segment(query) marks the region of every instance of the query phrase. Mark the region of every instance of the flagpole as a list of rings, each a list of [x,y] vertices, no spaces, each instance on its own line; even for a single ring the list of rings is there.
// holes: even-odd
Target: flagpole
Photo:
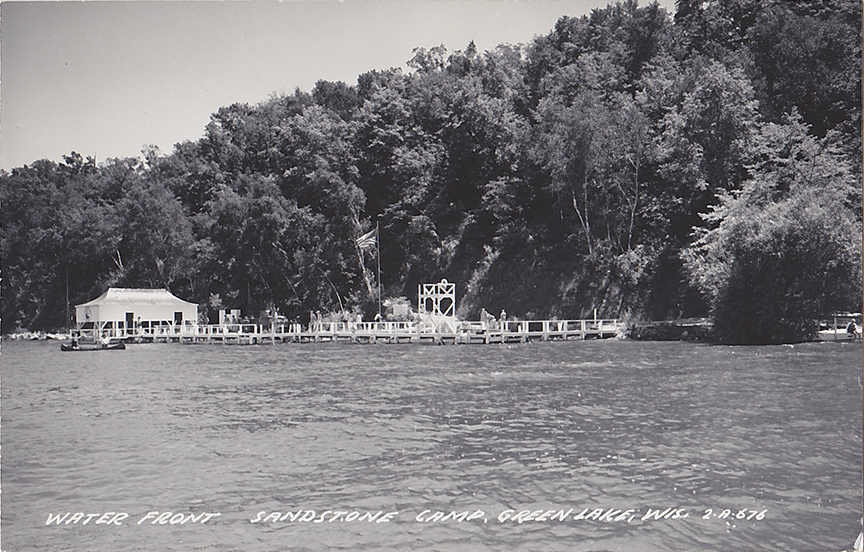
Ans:
[[[376,239],[377,261],[378,285],[378,310],[379,320],[382,320],[381,313],[382,313],[381,302],[381,293],[382,287],[381,280],[380,257],[380,232],[379,223],[380,222],[376,221]]]

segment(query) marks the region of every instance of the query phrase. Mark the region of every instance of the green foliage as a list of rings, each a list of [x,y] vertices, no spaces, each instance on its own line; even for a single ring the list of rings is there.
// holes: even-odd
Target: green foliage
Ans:
[[[0,175],[2,210],[2,329],[43,329],[65,326],[67,274],[70,304],[91,300],[110,285],[164,287],[207,308],[240,308],[251,315],[271,307],[294,319],[314,310],[378,312],[375,257],[356,249],[355,237],[379,226],[383,295],[413,297],[419,283],[447,279],[458,284],[461,315],[504,309],[515,316],[638,316],[660,318],[714,314],[718,333],[726,340],[772,342],[806,338],[811,318],[861,306],[861,55],[860,4],[853,1],[780,3],[767,0],[679,1],[674,21],[659,5],[626,0],[579,18],[562,17],[550,32],[524,45],[505,45],[480,53],[473,43],[451,53],[444,45],[415,49],[406,72],[396,69],[365,72],[354,85],[319,81],[310,93],[275,95],[256,105],[237,103],[214,112],[200,139],[176,144],[169,155],[147,146],[141,159],[111,159],[99,165],[73,152],[60,163],[42,160]]]

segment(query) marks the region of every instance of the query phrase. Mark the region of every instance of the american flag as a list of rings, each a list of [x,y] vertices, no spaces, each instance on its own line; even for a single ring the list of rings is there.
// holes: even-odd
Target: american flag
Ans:
[[[361,251],[367,251],[375,247],[377,240],[377,226],[376,228],[362,235],[356,239],[357,246],[359,247]]]

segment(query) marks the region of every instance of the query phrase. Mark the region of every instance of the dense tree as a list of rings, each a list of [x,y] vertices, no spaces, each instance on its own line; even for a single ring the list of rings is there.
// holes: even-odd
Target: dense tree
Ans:
[[[188,289],[192,276],[191,258],[193,239],[191,222],[185,215],[179,201],[163,186],[156,182],[148,182],[136,178],[116,206],[116,217],[120,220],[120,239],[117,245],[118,273],[115,277],[117,285],[129,287],[141,286],[179,290]]]
[[[798,9],[808,6],[817,13],[797,13],[795,4],[779,3],[766,8],[749,31],[748,50],[753,60],[753,80],[761,101],[763,114],[767,119],[778,122],[796,110],[811,127],[813,134],[822,138],[830,130],[844,124],[849,132],[860,124],[861,94],[861,2],[840,0],[834,3],[836,10],[826,10],[823,2],[801,2]]]
[[[694,245],[683,252],[694,281],[710,299],[717,337],[737,343],[771,343],[795,341],[813,337],[815,319],[829,313],[860,308],[862,275],[861,260],[860,183],[832,144],[808,135],[806,126],[796,119],[781,125],[766,123],[755,136],[750,178],[739,191],[722,195],[722,201],[705,217],[712,225],[701,230]]]

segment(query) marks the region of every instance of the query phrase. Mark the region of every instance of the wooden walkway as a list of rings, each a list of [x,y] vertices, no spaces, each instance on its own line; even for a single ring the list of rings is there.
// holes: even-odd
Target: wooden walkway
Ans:
[[[113,341],[140,342],[178,342],[182,343],[235,344],[313,343],[328,342],[376,343],[484,344],[541,341],[600,339],[614,337],[622,329],[618,319],[588,319],[584,320],[533,320],[507,321],[502,323],[460,322],[455,330],[441,331],[429,325],[415,322],[323,322],[312,328],[304,327],[299,324],[288,324],[262,327],[256,324],[192,325],[143,328],[136,331],[112,330],[109,336]],[[84,339],[90,338],[85,332]]]

